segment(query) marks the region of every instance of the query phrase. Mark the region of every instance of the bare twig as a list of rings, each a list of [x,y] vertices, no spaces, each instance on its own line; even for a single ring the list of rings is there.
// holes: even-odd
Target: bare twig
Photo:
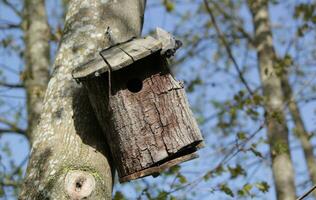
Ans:
[[[0,186],[3,185],[1,186],[12,187],[17,187],[21,185],[23,183],[21,181],[7,180],[6,179],[1,182],[0,181]]]
[[[211,172],[217,169],[218,167],[228,163],[230,161],[237,155],[242,151],[243,151],[245,146],[263,129],[266,123],[267,119],[268,118],[265,118],[256,130],[248,137],[237,146],[235,145],[231,148],[222,160],[217,164],[215,168],[211,169],[210,171],[206,173],[202,176],[197,178],[191,182],[188,183],[184,185],[178,187],[165,193],[166,194],[162,196],[164,197],[167,196],[173,193],[184,189],[190,186],[191,187],[196,187],[201,181],[207,175]],[[309,85],[314,81],[316,77],[316,73],[315,73],[310,80],[306,81],[302,87],[298,90],[298,92],[293,95],[292,98],[288,99],[283,105],[283,110],[287,108],[288,104],[292,101],[293,101],[293,98],[301,94],[305,88]],[[316,185],[312,188],[301,197],[296,200],[302,200],[309,195],[312,191],[316,189]]]
[[[21,72],[12,68],[11,67],[6,65],[7,64],[1,63],[0,64],[0,68],[7,71],[12,73],[16,75],[20,75]]]
[[[233,146],[222,160],[212,169],[208,172],[202,176],[197,178],[193,181],[181,186],[169,191],[165,193],[164,197],[169,195],[170,194],[186,188],[190,186],[193,187],[199,184],[209,172],[211,172],[215,170],[219,167],[223,165],[228,163],[231,160],[239,153],[243,150],[243,146],[244,148],[248,143],[251,140],[263,129],[265,124],[266,120],[264,120],[256,131],[255,131],[246,139],[240,144],[237,146],[240,148],[236,148],[236,146]]]
[[[4,94],[0,94],[0,97],[5,98],[19,99],[24,99],[26,98],[22,96],[8,95]]]
[[[14,5],[7,0],[2,0],[2,1],[7,7],[11,8],[14,13],[18,16],[21,17],[22,16],[21,11],[18,10],[15,5]]]
[[[311,188],[301,196],[298,198],[296,199],[299,200],[303,200],[304,199],[316,189],[316,185],[315,185]]]
[[[23,166],[27,163],[28,159],[28,154],[22,161],[13,171],[8,177],[9,177],[9,180],[13,180],[14,176],[18,174]]]
[[[204,3],[207,11],[210,16],[212,22],[218,35],[218,36],[221,40],[227,52],[229,57],[233,63],[234,66],[238,74],[239,78],[246,88],[248,92],[252,95],[253,95],[253,91],[252,90],[245,79],[239,66],[236,60],[233,55],[232,51],[228,43],[227,42],[225,37],[217,24],[216,20],[213,14],[212,10],[209,5],[207,1],[208,0],[204,0]]]
[[[9,83],[0,81],[0,86],[11,88],[23,88],[24,87],[23,84],[19,83]]]
[[[10,128],[6,128],[0,129],[0,133],[7,133],[11,132],[12,133],[16,133],[24,135],[26,134],[26,130],[23,129],[19,127],[18,126],[17,124],[8,120],[4,118],[0,118],[0,123],[1,123],[9,127]]]
[[[254,41],[252,36],[246,31],[245,30],[238,22],[236,24],[235,21],[231,14],[227,13],[223,8],[216,3],[217,2],[212,1],[212,5],[213,3],[214,5],[215,6],[217,11],[218,11],[226,17],[224,18],[229,18],[233,22],[233,26],[236,27],[236,28],[242,35],[244,37],[250,42],[250,44],[254,45]]]
[[[16,133],[20,135],[26,135],[26,130],[18,129],[1,129],[0,127],[0,135],[6,133]]]
[[[11,29],[15,29],[20,28],[20,25],[18,24],[0,24],[0,30]]]

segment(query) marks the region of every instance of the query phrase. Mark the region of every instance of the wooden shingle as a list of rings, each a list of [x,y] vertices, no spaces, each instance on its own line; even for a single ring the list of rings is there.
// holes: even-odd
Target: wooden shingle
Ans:
[[[130,41],[113,46],[100,52],[101,55],[98,55],[93,59],[79,66],[73,73],[73,78],[78,79],[85,78],[91,76],[97,76],[108,71],[110,68],[113,72],[119,70],[130,65],[134,62],[143,58],[155,52],[159,51],[162,47],[162,43],[151,36],[148,36],[144,38],[137,38]]]

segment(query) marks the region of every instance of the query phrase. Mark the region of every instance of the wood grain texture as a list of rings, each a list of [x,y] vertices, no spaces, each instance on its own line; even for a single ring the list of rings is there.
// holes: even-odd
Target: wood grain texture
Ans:
[[[82,64],[77,68],[73,72],[73,78],[78,79],[83,78],[91,76],[96,76],[105,72],[109,70],[110,67],[112,71],[119,70],[130,65],[134,62],[162,49],[162,43],[158,40],[157,40],[150,36],[148,36],[144,38],[137,38],[130,41],[119,44],[103,50],[99,53],[103,56],[102,57],[98,54],[94,58],[87,62]]]
[[[177,157],[173,159],[158,166],[153,166],[137,172],[126,176],[124,177],[120,177],[119,180],[121,183],[136,179],[150,175],[156,176],[157,175],[164,170],[165,170],[180,163],[185,162],[199,157],[198,156],[196,153],[190,153],[192,154],[188,154],[181,157]]]
[[[149,168],[158,166],[168,162],[196,151],[198,146],[203,140],[197,124],[189,107],[183,86],[170,75],[166,62],[159,52],[144,59],[137,61],[130,66],[118,71],[112,72],[112,95],[109,97],[108,88],[108,81],[107,73],[92,79],[85,80],[84,83],[87,87],[90,99],[102,127],[105,133],[118,171],[119,177],[125,177]],[[139,92],[130,92],[129,87],[130,81],[141,81],[142,87]]]
[[[99,74],[106,72],[108,69],[107,65],[104,61],[102,57],[98,54],[97,56],[87,62],[84,63],[79,65],[79,67],[75,68],[72,73],[73,78],[75,79],[79,79],[90,75],[92,76],[96,76]]]

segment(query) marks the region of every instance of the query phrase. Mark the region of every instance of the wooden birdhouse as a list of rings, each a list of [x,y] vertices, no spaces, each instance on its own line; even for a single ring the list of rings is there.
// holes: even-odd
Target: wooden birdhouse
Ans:
[[[165,55],[167,49],[163,49],[165,41],[150,36],[143,38],[136,38],[101,51],[99,56],[77,68],[73,73],[73,77],[84,85],[87,89],[90,100],[105,135],[118,172],[120,183],[146,176],[159,174],[162,170],[197,157],[196,150],[202,146],[203,139],[189,106],[182,84],[174,79],[170,72]]]

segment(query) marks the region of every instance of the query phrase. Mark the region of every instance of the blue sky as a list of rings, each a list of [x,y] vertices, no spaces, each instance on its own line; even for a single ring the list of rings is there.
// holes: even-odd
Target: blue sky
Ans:
[[[196,59],[192,59],[192,61],[180,67],[179,72],[175,75],[179,79],[191,80],[193,76],[201,76],[203,80],[207,80],[215,82],[224,82],[221,87],[197,87],[196,92],[189,94],[189,100],[192,105],[206,105],[202,107],[204,115],[208,116],[215,112],[209,102],[209,99],[224,99],[231,95],[236,91],[242,89],[240,85],[230,85],[225,83],[225,77],[218,75],[214,77],[207,73],[207,67],[212,67],[213,62],[203,68],[199,68],[202,64]],[[200,158],[181,165],[181,170],[189,181],[201,176],[208,170],[214,168],[224,155],[218,152],[213,147],[221,138],[220,136],[212,126],[216,122],[211,122],[200,127],[206,139],[206,147],[199,152]],[[155,6],[146,10],[144,29],[143,33],[146,34],[150,30],[158,26],[173,32],[177,20],[174,16],[166,13],[163,7]],[[233,199],[222,193],[218,192],[211,193],[210,191],[216,184],[227,180],[229,176],[225,175],[206,183],[202,181],[196,187],[191,190],[188,189],[177,193],[180,197],[184,197],[195,189],[197,195],[189,198],[194,199]],[[21,136],[16,136],[6,135],[0,138],[0,148],[7,144],[11,146],[13,157],[16,163],[21,163],[28,154],[29,149],[27,144]],[[11,108],[0,108],[0,117],[6,117],[9,112],[4,112],[8,109],[14,110],[19,107],[25,108],[24,103],[24,95],[23,91],[0,90],[0,97],[5,101],[10,101]],[[302,151],[298,148],[299,144],[291,133],[291,147],[295,147],[291,153],[295,161],[296,183],[300,183],[307,179]],[[269,166],[269,161],[265,161],[259,168],[250,168],[247,172],[252,178],[248,181],[259,180],[265,180],[272,185],[272,175]],[[290,37],[294,26],[291,21],[283,21],[289,13],[290,8],[283,5],[271,8],[272,20],[276,25],[281,22],[289,22],[289,34],[283,37]],[[301,109],[308,130],[316,130],[315,102],[302,105]],[[9,54],[6,50],[0,50],[0,64],[5,64],[5,66],[13,67],[15,71],[21,71],[23,68],[23,63],[18,57],[13,54]],[[135,191],[134,186],[138,184],[144,184],[144,181],[136,181],[127,184],[115,186],[115,190],[121,190],[128,194],[130,199],[134,199],[140,194]],[[166,180],[162,177],[155,178],[147,177],[144,180],[152,185],[157,185],[168,190],[170,186],[169,184],[162,186],[163,183],[170,183],[170,179]],[[0,6],[0,19],[7,19],[14,22],[18,21],[17,16]],[[56,9],[58,2],[53,0],[47,0],[48,13],[51,15],[61,15],[60,10]],[[176,7],[177,12],[196,9],[194,5],[185,0],[184,3]],[[247,74],[247,78],[255,84],[259,84],[259,77],[255,66],[253,70]],[[3,69],[8,81],[14,82],[18,81],[18,75],[9,71]],[[258,199],[275,199],[275,193],[272,186],[268,193]],[[6,170],[10,171],[9,160],[0,151],[1,161],[5,164]],[[246,180],[240,179],[228,183],[235,187],[242,186]],[[251,23],[250,16],[245,7],[240,11],[245,15],[246,23]],[[284,48],[284,44],[277,44],[277,52],[282,55]],[[233,165],[246,155],[238,156],[229,163]],[[248,124],[250,128],[256,129],[259,124]],[[58,22],[51,17],[50,24],[56,25]],[[267,149],[266,145],[262,145],[259,150],[266,151]],[[261,131],[258,137],[265,137],[265,131]],[[278,42],[280,36],[276,33],[275,41]],[[298,86],[295,91],[301,91],[303,86]],[[213,51],[208,49],[205,53],[211,55]],[[0,38],[2,38],[6,33],[0,31]],[[175,32],[181,32],[183,27],[179,27]],[[314,77],[311,73],[306,82]],[[240,52],[237,49],[234,53],[238,56]],[[21,121],[21,125],[25,127],[25,121]],[[154,1],[148,1],[150,6]],[[15,32],[16,36],[22,33]],[[315,137],[312,141],[315,146]],[[297,194],[302,194],[302,189]],[[186,24],[189,28],[192,24]],[[238,63],[243,61],[239,58]],[[210,48],[214,45],[210,43]],[[306,44],[309,42],[307,37]],[[180,50],[179,54],[183,53]],[[251,25],[249,29],[251,32]]]

